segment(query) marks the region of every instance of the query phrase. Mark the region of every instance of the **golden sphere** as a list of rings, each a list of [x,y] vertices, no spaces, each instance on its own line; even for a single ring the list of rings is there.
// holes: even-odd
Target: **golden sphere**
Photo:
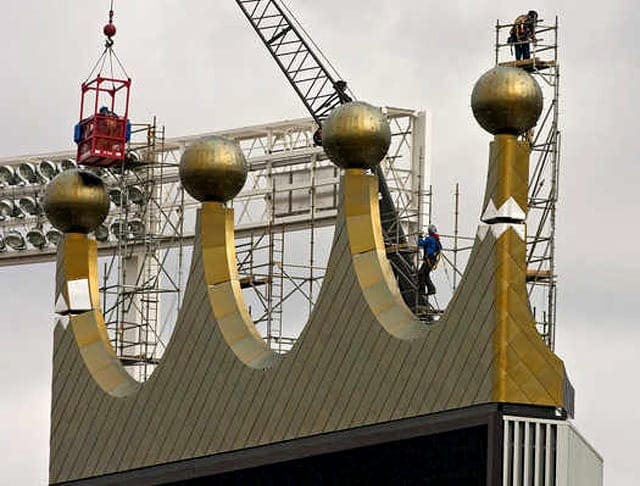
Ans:
[[[385,156],[389,148],[391,140],[391,132],[388,121],[382,111],[378,108],[363,102],[352,102],[336,107],[322,127],[322,141],[325,152],[332,162],[342,168],[372,168],[379,164]]]
[[[543,109],[543,95],[540,87],[534,78],[521,68],[498,66],[484,73],[476,83],[472,92],[471,101],[473,113],[477,121],[484,129],[493,134],[508,134],[519,135],[534,127]]]
[[[44,198],[44,210],[47,217],[53,226],[60,231],[66,233],[89,233],[104,221],[108,214],[110,202],[105,186],[101,178],[94,174],[80,169],[72,169],[60,173],[46,187]]]
[[[185,150],[181,158],[179,170],[181,182],[186,191],[197,200],[202,202],[209,201],[225,202],[232,199],[240,192],[247,178],[248,168],[243,152],[235,141],[219,136],[211,136],[194,143]]]

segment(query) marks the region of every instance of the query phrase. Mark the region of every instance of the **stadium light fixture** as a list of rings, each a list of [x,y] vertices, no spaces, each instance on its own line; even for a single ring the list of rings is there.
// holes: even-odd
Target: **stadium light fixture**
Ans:
[[[112,187],[108,192],[110,200],[117,206],[121,206],[123,203],[123,193],[121,189],[117,187]]]
[[[53,162],[49,160],[42,160],[38,166],[38,172],[41,178],[46,181],[50,181],[57,175],[59,171],[57,165]]]
[[[36,166],[29,162],[24,162],[19,164],[17,168],[17,173],[19,177],[27,183],[34,184],[39,182],[38,177],[36,170]]]
[[[21,210],[30,215],[36,215],[40,213],[40,207],[35,198],[26,196],[22,197],[18,200],[18,205]]]
[[[15,210],[15,205],[13,201],[8,199],[0,200],[0,219],[5,219],[14,216]]]
[[[129,201],[137,205],[144,205],[146,198],[145,193],[141,187],[137,185],[128,187],[127,192]]]
[[[14,250],[24,250],[26,247],[26,242],[22,234],[17,231],[13,230],[5,233],[5,242],[7,246]]]
[[[58,230],[53,228],[46,232],[46,237],[49,242],[55,246],[58,246],[63,237],[62,233]]]
[[[97,241],[102,242],[104,242],[108,240],[109,236],[109,230],[106,225],[100,224],[94,231],[94,235]]]
[[[110,232],[114,234],[114,235],[118,240],[122,240],[126,239],[128,235],[127,226],[124,220],[118,219],[112,222],[110,226]]]
[[[41,229],[35,228],[28,231],[26,235],[26,240],[34,247],[38,249],[44,248],[47,244],[47,240],[45,235]]]
[[[14,185],[16,183],[15,170],[12,166],[2,165],[0,168],[0,186]]]
[[[76,168],[78,166],[77,165],[74,159],[65,159],[61,161],[60,160],[59,165],[60,171],[64,171]]]
[[[134,218],[128,222],[128,229],[131,234],[136,238],[143,238],[145,231],[145,226],[143,222],[140,218]]]

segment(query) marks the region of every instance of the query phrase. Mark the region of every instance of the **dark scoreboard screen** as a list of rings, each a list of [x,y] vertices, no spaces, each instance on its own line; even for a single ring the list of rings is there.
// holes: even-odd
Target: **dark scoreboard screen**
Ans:
[[[249,485],[386,485],[476,486],[485,485],[487,480],[487,426],[483,425],[433,435],[418,437],[307,457],[230,472],[190,481],[182,484]]]

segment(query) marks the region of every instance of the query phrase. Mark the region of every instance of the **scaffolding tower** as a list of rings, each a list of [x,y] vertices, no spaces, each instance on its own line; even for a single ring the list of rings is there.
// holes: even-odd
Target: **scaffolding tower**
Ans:
[[[127,157],[120,167],[109,169],[96,169],[107,185],[112,207],[109,220],[95,231],[96,239],[106,242],[112,234],[112,250],[103,266],[102,301],[106,324],[114,349],[129,372],[140,381],[146,380],[158,363],[165,345],[163,332],[168,316],[162,314],[160,304],[178,307],[182,296],[183,230],[182,206],[184,202],[184,193],[165,184],[165,175],[178,166],[164,157],[164,127],[157,127],[155,118],[152,123],[134,126]],[[169,311],[170,318],[175,317],[175,311]]]
[[[495,30],[495,65],[519,67],[531,73],[537,80],[542,89],[545,107],[536,128],[522,137],[530,143],[532,155],[532,162],[530,170],[527,227],[527,280],[530,301],[538,329],[548,346],[553,350],[555,345],[557,278],[555,257],[556,217],[556,206],[558,199],[559,171],[561,143],[561,133],[559,125],[559,92],[560,70],[558,59],[558,17],[552,23],[541,19],[535,23],[535,42],[531,42],[531,58],[522,60],[504,60],[511,55],[512,44],[506,42],[513,23],[504,24],[497,20]]]

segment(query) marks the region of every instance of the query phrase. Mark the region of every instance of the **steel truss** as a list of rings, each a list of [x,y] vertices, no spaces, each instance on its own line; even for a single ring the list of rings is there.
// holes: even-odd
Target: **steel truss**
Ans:
[[[304,34],[301,26],[294,24],[292,14],[274,0],[235,0],[264,44],[267,48],[310,113],[319,125],[335,107],[352,99],[345,91],[346,86],[336,73],[331,72],[324,68],[324,64],[331,66],[325,58],[324,63],[319,59],[320,51],[311,48],[312,41]]]

